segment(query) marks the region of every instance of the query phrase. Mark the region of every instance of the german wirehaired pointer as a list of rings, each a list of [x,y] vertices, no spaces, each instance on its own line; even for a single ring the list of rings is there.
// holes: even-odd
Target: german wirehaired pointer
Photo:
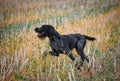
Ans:
[[[41,27],[37,27],[35,28],[35,32],[39,34],[37,36],[40,38],[48,37],[50,42],[50,44],[52,51],[49,51],[49,55],[50,54],[54,56],[59,56],[59,54],[63,53],[67,55],[68,55],[69,58],[73,61],[75,61],[75,57],[73,56],[72,52],[71,52],[73,48],[75,48],[77,52],[81,57],[81,60],[79,65],[82,66],[85,59],[88,63],[89,62],[89,58],[85,55],[84,50],[84,48],[86,44],[86,40],[89,40],[94,41],[95,39],[96,38],[80,34],[79,33],[75,34],[61,35],[57,32],[53,26],[49,25],[42,25]]]

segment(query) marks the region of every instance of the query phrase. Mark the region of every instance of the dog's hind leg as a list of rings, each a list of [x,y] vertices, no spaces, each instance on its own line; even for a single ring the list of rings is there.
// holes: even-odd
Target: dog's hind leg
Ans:
[[[85,59],[89,64],[89,59],[84,53],[82,50],[78,50],[78,53],[81,57],[81,67],[83,64]]]
[[[79,40],[76,46],[76,50],[77,52],[81,57],[80,66],[82,66],[84,62],[84,60],[88,60],[87,61],[89,64],[89,59],[84,53],[84,49],[86,42],[87,41],[81,40],[80,42]]]

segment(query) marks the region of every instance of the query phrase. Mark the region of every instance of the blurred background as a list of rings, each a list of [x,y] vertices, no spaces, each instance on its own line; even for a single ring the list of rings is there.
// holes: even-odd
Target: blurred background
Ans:
[[[120,20],[120,0],[0,0],[0,81],[119,81],[120,77]],[[54,26],[57,31],[61,34],[70,34],[79,33],[95,37],[97,40],[93,42],[87,42],[85,49],[85,53],[90,59],[90,63],[85,62],[81,70],[74,69],[74,65],[71,61],[67,56],[62,54],[58,57],[51,56],[49,55],[45,57],[44,55],[44,51],[48,51],[50,50],[48,38],[41,40],[37,38],[37,34],[34,32],[34,28],[44,24],[49,24]],[[80,61],[80,58],[73,49],[74,56]]]

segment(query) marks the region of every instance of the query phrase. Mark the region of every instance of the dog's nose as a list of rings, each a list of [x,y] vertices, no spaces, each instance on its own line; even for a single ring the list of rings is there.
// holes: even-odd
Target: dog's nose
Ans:
[[[39,31],[39,28],[35,28],[34,31],[37,32]]]

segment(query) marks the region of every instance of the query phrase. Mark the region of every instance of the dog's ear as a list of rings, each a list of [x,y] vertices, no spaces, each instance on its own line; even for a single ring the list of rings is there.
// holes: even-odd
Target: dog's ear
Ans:
[[[49,29],[50,33],[50,34],[54,39],[55,40],[59,43],[60,46],[63,46],[63,42],[60,35],[54,28],[55,27],[51,27],[50,31]]]
[[[49,29],[51,36],[56,36],[54,37],[60,38],[60,34],[53,28],[55,27],[51,27],[50,31]]]

